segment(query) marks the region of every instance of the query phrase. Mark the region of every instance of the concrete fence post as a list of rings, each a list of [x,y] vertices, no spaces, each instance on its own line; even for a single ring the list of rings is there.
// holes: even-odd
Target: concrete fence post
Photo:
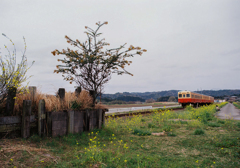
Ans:
[[[81,91],[81,87],[77,87],[75,90],[75,96],[78,97],[80,95]]]
[[[40,137],[44,135],[45,135],[45,100],[43,99],[39,101],[38,110],[38,134]]]
[[[105,123],[105,110],[102,110],[102,124],[104,127]]]
[[[32,103],[31,100],[23,100],[23,107],[22,122],[21,134],[22,138],[28,138],[30,135],[30,123],[31,107]]]
[[[74,129],[73,133],[79,133],[83,132],[84,118],[84,112],[82,111],[74,111],[74,124],[73,131]]]
[[[98,109],[97,118],[97,128],[101,129],[102,127],[102,109]]]
[[[46,130],[47,136],[51,136],[52,134],[52,117],[51,119],[52,112],[47,112],[46,115]]]
[[[59,98],[62,100],[66,99],[65,98],[65,88],[59,88],[58,93]]]
[[[93,101],[92,104],[93,102],[92,107],[96,106],[95,105],[95,101],[97,100],[94,100],[95,95],[95,91],[93,90],[89,90],[89,94],[92,98]]]
[[[32,102],[32,108],[31,106],[32,110],[31,109],[32,113],[34,108],[35,110],[36,105],[37,107],[36,102],[36,93],[37,89],[36,86],[29,86],[30,99]]]
[[[84,127],[84,131],[89,131],[89,124],[90,112],[87,108],[84,113],[84,121],[83,119],[84,123],[83,125]]]
[[[97,121],[98,115],[98,110],[92,110],[90,111],[89,120],[89,130],[93,130],[93,129],[98,127],[98,119]]]
[[[93,130],[94,128],[94,119],[93,121],[94,117],[93,119],[94,115],[93,117],[95,111],[94,110],[90,110],[89,113],[89,130]]]
[[[68,134],[71,133],[73,134],[74,132],[74,111],[68,111]]]
[[[30,98],[30,99],[32,102],[32,103],[36,101],[36,94],[37,90],[36,86],[29,86]]]
[[[12,87],[8,88],[8,92],[7,90],[8,94],[7,95],[6,106],[5,110],[6,116],[12,116],[13,114],[14,107],[16,94],[17,88],[15,87]]]
[[[63,110],[63,107],[65,99],[65,88],[59,88],[58,93],[59,98],[60,98],[61,107]]]

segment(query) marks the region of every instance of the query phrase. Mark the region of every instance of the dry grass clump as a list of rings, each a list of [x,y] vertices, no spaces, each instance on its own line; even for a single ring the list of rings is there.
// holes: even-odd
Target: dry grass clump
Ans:
[[[93,101],[91,96],[88,94],[90,93],[84,90],[80,93],[80,94],[79,98],[78,98],[81,103],[82,103],[82,107],[83,109],[90,108],[92,105],[92,101]]]
[[[45,103],[46,111],[59,111],[64,110],[73,109],[73,103],[75,104],[75,108],[80,109],[82,109],[91,108],[92,104],[92,99],[88,92],[84,90],[79,94],[81,95],[77,96],[76,97],[75,93],[70,92],[70,91],[65,93],[65,101],[62,102],[59,98],[60,97],[52,96],[47,96],[45,99]]]
[[[83,110],[81,109],[91,108],[92,104],[92,99],[88,92],[84,90],[79,94],[81,95],[77,96],[76,97],[75,93],[70,92],[70,91],[65,93],[65,101],[61,101],[59,97],[57,96],[44,94],[39,91],[37,91],[36,96],[36,101],[32,102],[32,112],[33,114],[37,114],[39,101],[42,99],[46,100],[45,101],[45,107],[47,112],[58,111],[73,109],[73,103],[75,104],[74,109]],[[31,100],[31,94],[26,92],[22,94],[17,94],[16,97],[14,108],[14,115],[19,115],[22,113],[23,107],[23,100]]]
[[[24,94],[17,93],[19,94],[16,94],[16,98],[15,101],[13,114],[15,115],[19,115],[22,114],[23,106],[23,100],[31,100],[31,96],[30,93],[26,92],[22,93]],[[32,102],[32,112],[33,114],[37,113],[38,109],[38,106],[39,100],[44,99],[45,99],[46,95],[41,93],[40,91],[37,91],[36,96],[36,101],[34,102]]]
[[[95,107],[95,109],[107,109],[108,107],[106,105],[102,104],[96,104]]]

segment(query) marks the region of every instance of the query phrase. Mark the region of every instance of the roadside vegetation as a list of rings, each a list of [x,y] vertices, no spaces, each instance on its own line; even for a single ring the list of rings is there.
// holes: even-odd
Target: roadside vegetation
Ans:
[[[240,109],[240,102],[233,102],[233,105],[239,109]]]
[[[100,167],[150,167],[148,168],[157,167],[239,167],[240,151],[240,122],[232,120],[222,120],[215,117],[216,109],[216,105],[212,105],[197,108],[187,107],[183,112],[174,112],[169,110],[161,111],[156,110],[153,114],[145,116],[140,115],[124,118],[110,118],[106,120],[105,127],[101,130],[94,130],[90,132],[79,134],[71,134],[63,137],[53,138],[41,138],[35,135],[26,140],[19,139],[9,140],[5,139],[0,141],[0,164],[4,167]],[[218,105],[221,107],[227,103],[222,103]]]
[[[139,104],[132,102],[126,103],[126,101],[124,105],[124,103],[118,103],[114,104],[108,103],[101,103],[107,106],[109,108],[121,108],[136,107],[149,106],[156,107],[171,106],[175,105],[179,105],[178,102],[161,102],[145,103],[139,103]]]

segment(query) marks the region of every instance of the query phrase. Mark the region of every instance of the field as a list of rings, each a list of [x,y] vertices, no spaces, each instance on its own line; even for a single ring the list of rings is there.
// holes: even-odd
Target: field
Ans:
[[[178,105],[177,101],[176,103],[174,102],[153,102],[155,103],[151,103],[137,104],[104,104],[106,105],[108,109],[113,108],[121,108],[136,107],[148,106],[157,107],[170,106],[174,105]]]
[[[107,120],[104,129],[76,135],[68,135],[63,137],[53,138],[41,138],[36,135],[26,140],[20,139],[11,139],[13,140],[4,139],[0,141],[0,164],[4,167],[91,167],[95,168],[100,167],[104,168],[123,167],[147,167],[151,168],[156,167],[240,167],[240,133],[240,122],[231,120],[223,120],[217,119],[214,115],[216,110],[214,105],[194,109],[188,106],[185,111],[176,113],[171,111],[156,111],[152,114],[147,116],[137,115],[130,118],[111,118]],[[221,103],[220,107],[225,105]]]

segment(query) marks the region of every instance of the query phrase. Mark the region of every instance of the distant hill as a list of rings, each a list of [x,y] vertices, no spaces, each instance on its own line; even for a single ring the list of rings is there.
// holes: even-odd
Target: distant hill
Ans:
[[[102,98],[106,98],[112,100],[117,100],[132,101],[137,100],[144,101],[148,99],[152,99],[156,100],[161,97],[167,97],[172,96],[177,97],[177,93],[181,90],[169,90],[167,91],[149,92],[127,92],[111,94],[102,94]],[[239,96],[240,98],[240,90],[204,90],[202,91],[194,91],[194,92],[206,95],[212,96],[216,98],[223,98],[227,96]]]

